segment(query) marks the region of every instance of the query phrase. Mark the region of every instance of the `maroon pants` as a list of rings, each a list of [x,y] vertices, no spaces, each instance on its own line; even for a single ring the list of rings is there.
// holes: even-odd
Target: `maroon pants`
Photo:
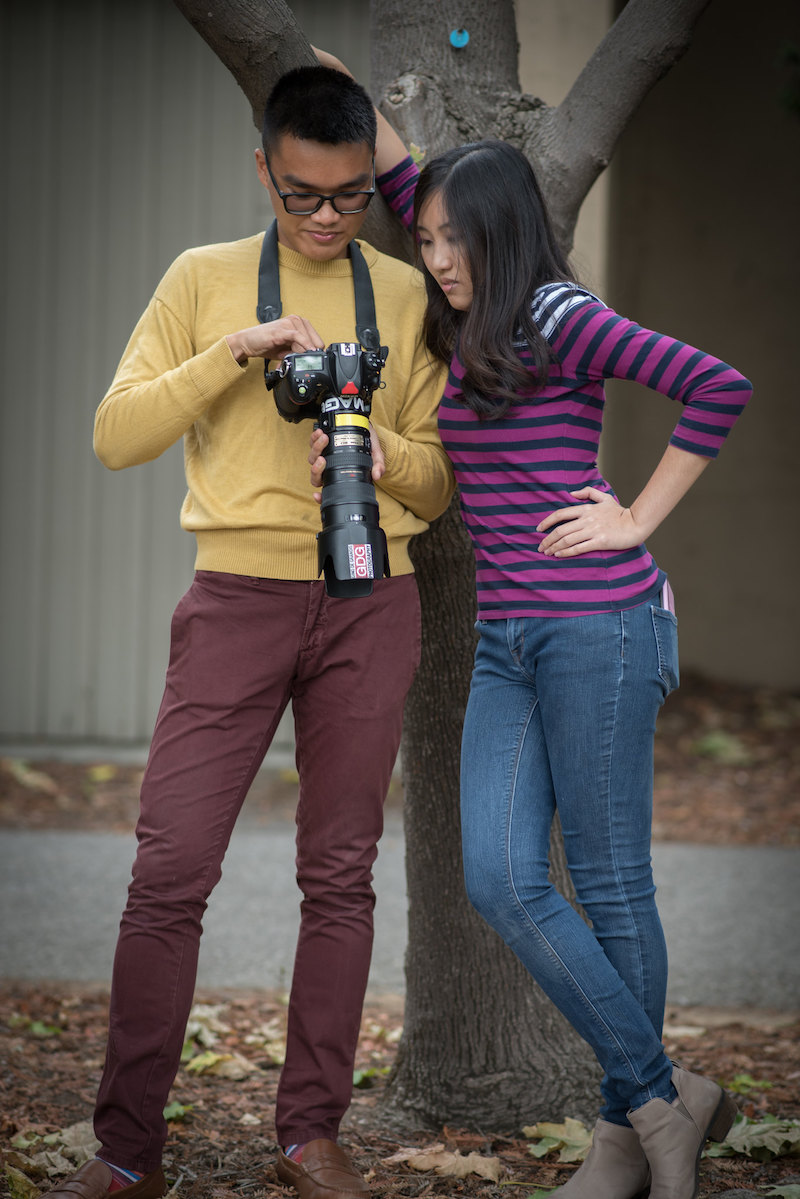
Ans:
[[[142,787],[137,854],[114,962],[107,1057],[94,1118],[102,1156],[125,1168],[146,1172],[158,1167],[166,1134],[163,1111],[178,1065],[194,989],[202,918],[241,806],[289,699],[293,705],[300,786],[297,813],[297,877],[303,900],[289,1011],[287,1055],[279,1086],[276,1115],[277,1137],[282,1144],[337,1137],[339,1122],[350,1101],[353,1063],[372,947],[372,869],[383,824],[383,805],[399,744],[404,701],[418,663],[420,643],[419,601],[413,575],[377,582],[370,598],[331,599],[321,583],[273,581],[200,571],[175,611],[166,686]]]

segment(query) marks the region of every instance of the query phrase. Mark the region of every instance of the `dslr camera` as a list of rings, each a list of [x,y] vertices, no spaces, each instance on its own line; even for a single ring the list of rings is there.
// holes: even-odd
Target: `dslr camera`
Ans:
[[[311,418],[328,436],[321,505],[322,530],[317,534],[319,573],[324,574],[327,594],[336,597],[364,597],[372,593],[373,580],[390,575],[386,538],[380,526],[377,500],[371,475],[372,463],[369,417],[373,392],[381,385],[381,374],[389,348],[365,349],[358,343],[333,343],[324,350],[288,354],[276,370],[270,371],[265,363],[265,384],[274,394],[277,410],[285,420],[294,423]]]

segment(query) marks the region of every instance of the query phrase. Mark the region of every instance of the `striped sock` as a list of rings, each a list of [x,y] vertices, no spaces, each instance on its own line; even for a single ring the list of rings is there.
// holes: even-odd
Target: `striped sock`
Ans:
[[[128,1187],[141,1180],[144,1174],[124,1169],[109,1162],[102,1158],[98,1158],[108,1166],[112,1173],[112,1179],[109,1189],[109,1194]]]
[[[284,1155],[288,1158],[298,1163],[300,1163],[302,1159],[302,1155],[304,1147],[304,1143],[297,1143],[295,1144],[289,1145],[284,1148]]]

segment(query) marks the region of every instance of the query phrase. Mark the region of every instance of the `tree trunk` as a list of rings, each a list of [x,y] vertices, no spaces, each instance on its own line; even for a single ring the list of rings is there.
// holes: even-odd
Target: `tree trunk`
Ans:
[[[531,979],[505,944],[472,909],[465,894],[460,853],[459,782],[460,735],[469,687],[474,647],[475,592],[473,555],[456,503],[412,548],[423,609],[423,659],[405,710],[403,764],[409,917],[404,1034],[384,1105],[386,1117],[396,1123],[457,1124],[511,1131],[526,1123],[570,1115],[588,1119],[596,1109],[598,1071],[592,1054]],[[516,66],[516,36],[512,1],[443,3],[437,7],[437,38],[431,38],[426,15],[400,0],[372,0],[372,29],[380,31],[380,55],[373,39],[373,91],[385,98],[384,110],[406,141],[422,148],[428,158],[457,142],[495,135],[497,117],[519,90]],[[553,878],[564,894],[573,894],[559,835],[552,845]],[[446,41],[451,29],[467,28],[471,41],[460,51]],[[392,63],[414,61],[414,72],[393,80],[389,71]]]
[[[406,707],[403,744],[404,807],[409,905],[405,1021],[398,1057],[383,1105],[384,1119],[398,1127],[455,1125],[512,1132],[527,1123],[571,1115],[588,1121],[596,1110],[599,1075],[592,1055],[505,945],[471,907],[465,893],[460,850],[459,785],[460,732],[467,700],[475,639],[474,561],[470,545],[455,504],[411,549],[423,604],[423,658]],[[557,850],[562,886],[568,887],[559,839]]]
[[[511,1132],[526,1123],[572,1116],[592,1121],[598,1107],[599,1069],[592,1054],[498,937],[472,910],[466,897],[460,860],[459,777],[460,730],[466,705],[474,644],[474,570],[471,550],[454,505],[412,549],[423,606],[423,659],[406,707],[403,748],[409,913],[404,1034],[385,1102],[386,1115],[396,1122],[453,1123]],[[605,165],[621,129],[616,94],[611,115],[595,120],[593,142],[577,137],[570,144],[558,111],[519,93],[512,3],[443,3],[437,7],[436,38],[424,12],[402,0],[372,0],[372,27],[381,34],[372,43],[373,91],[407,143],[415,143],[428,157],[460,141],[498,135],[518,143],[534,157],[565,249],[569,251],[581,200]],[[603,64],[641,55],[652,0],[634,0],[623,38],[608,35],[598,51]],[[551,843],[551,877],[560,892],[575,902],[557,820]],[[466,48],[454,51],[444,40],[450,29],[463,27],[471,34]],[[586,106],[597,80],[594,57],[580,77]],[[633,72],[628,97],[637,91],[631,112],[647,90],[642,71]],[[651,45],[652,81],[663,71],[666,53]],[[414,73],[392,76],[392,64],[414,63]],[[673,35],[676,58],[687,39]],[[570,181],[567,167],[574,159],[578,183]],[[613,92],[610,70],[603,86]]]
[[[522,1123],[571,1115],[590,1120],[597,1106],[598,1071],[592,1056],[500,940],[471,909],[464,890],[460,858],[459,785],[460,734],[470,679],[474,641],[474,576],[471,550],[455,504],[413,547],[423,611],[423,658],[406,710],[403,752],[409,910],[405,1030],[384,1113],[397,1124],[439,1126],[445,1122],[495,1130],[517,1130]],[[569,251],[580,204],[609,160],[618,136],[646,93],[686,49],[693,24],[709,0],[630,0],[558,109],[519,92],[513,0],[439,0],[434,10],[428,0],[371,0],[373,95],[402,136],[429,157],[452,145],[489,136],[501,137],[519,146],[535,161],[561,243]],[[282,71],[315,59],[284,0],[218,0],[211,10],[205,0],[174,0],[178,7],[233,73],[252,106],[257,127],[268,90]],[[409,240],[376,196],[363,234],[381,250],[409,258]],[[572,894],[558,835],[553,839],[553,879],[565,895]],[[451,30],[467,30],[470,40],[459,50],[448,40]]]

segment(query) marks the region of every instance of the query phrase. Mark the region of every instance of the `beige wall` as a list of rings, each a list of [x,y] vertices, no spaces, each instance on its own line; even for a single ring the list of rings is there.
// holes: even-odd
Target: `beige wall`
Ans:
[[[92,418],[139,315],[171,259],[188,246],[243,236],[264,227],[271,214],[255,172],[253,152],[258,140],[248,104],[230,74],[169,0],[4,0],[0,6],[0,71],[7,101],[0,108],[5,186],[0,189],[0,241],[3,270],[0,336],[0,754],[30,743],[135,745],[149,740],[162,690],[172,609],[191,579],[195,540],[179,529],[178,513],[185,490],[181,446],[175,446],[155,462],[116,474],[103,469],[92,453]],[[297,0],[298,16],[321,42],[342,55],[365,42],[351,58],[358,70],[368,62],[366,39],[367,0],[337,0],[334,20],[327,0]]]
[[[797,209],[800,179],[800,113],[790,111],[779,97],[791,81],[781,58],[784,46],[800,44],[800,10],[792,0],[768,0],[757,12],[744,0],[714,0],[697,26],[688,55],[654,88],[625,132],[610,167],[584,202],[572,260],[581,278],[622,313],[729,360],[755,383],[754,401],[715,463],[649,543],[679,593],[682,668],[733,681],[796,687],[800,682],[800,646],[795,619],[800,535],[791,527],[800,433],[794,361],[798,309],[795,293],[800,254]],[[596,0],[517,0],[522,87],[551,103],[558,103],[622,5]],[[633,385],[610,384],[601,464],[624,502],[631,502],[659,458],[677,418],[674,406]]]
[[[518,35],[520,46],[519,71],[522,90],[543,99],[548,105],[558,105],[613,21],[613,0],[516,0]],[[607,171],[597,181],[583,204],[576,229],[575,242],[571,258],[576,271],[584,282],[602,295],[606,288],[609,178]]]
[[[790,80],[780,64],[782,46],[800,43],[800,10],[793,0],[769,0],[755,8],[745,0],[712,3],[700,21],[690,52],[650,95],[624,135],[611,169],[611,187],[608,300],[619,310],[649,326],[667,331],[729,361],[755,382],[755,397],[717,460],[649,544],[675,585],[680,615],[682,666],[722,679],[794,687],[800,684],[800,641],[797,630],[799,536],[796,491],[800,429],[797,376],[800,159],[800,113],[789,111],[779,95]],[[673,408],[632,385],[620,385],[609,405],[604,466],[624,501],[632,498],[656,461],[677,417]]]
[[[110,4],[102,0],[4,0],[0,8],[0,63],[9,101],[0,112],[8,187],[0,191],[4,270],[0,407],[0,742],[135,743],[149,738],[163,679],[170,612],[191,573],[192,541],[177,528],[183,485],[180,446],[154,464],[113,475],[91,453],[91,420],[135,320],[171,258],[185,246],[252,233],[268,216],[251,164],[256,137],[246,103],[231,77],[168,0]],[[726,678],[798,683],[795,625],[797,535],[791,527],[797,434],[796,382],[789,377],[795,304],[798,121],[776,105],[775,61],[782,37],[800,42],[793,4],[779,0],[761,6],[758,25],[743,0],[715,0],[688,58],[657,88],[627,136],[611,173],[613,209],[609,217],[609,181],[597,184],[579,222],[575,260],[584,278],[622,310],[729,357],[757,381],[757,400],[722,458],[654,546],[676,581],[682,606],[683,663]],[[610,21],[610,0],[518,0],[522,86],[557,104]],[[624,497],[654,460],[671,424],[669,406],[646,397],[611,405],[607,459],[612,479]],[[311,36],[365,71],[366,0],[337,0],[335,22],[329,0],[294,0],[300,22]],[[31,330],[45,327],[48,338],[30,351]]]

